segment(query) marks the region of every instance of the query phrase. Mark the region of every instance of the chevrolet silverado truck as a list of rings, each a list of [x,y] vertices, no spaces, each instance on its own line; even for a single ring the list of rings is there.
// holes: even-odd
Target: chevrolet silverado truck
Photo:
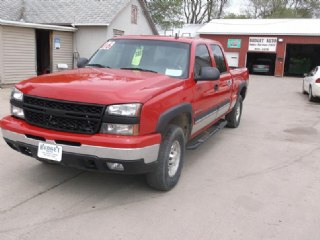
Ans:
[[[89,60],[80,58],[77,69],[34,77],[16,84],[11,95],[11,115],[3,118],[0,123],[4,140],[13,149],[43,162],[54,163],[86,170],[131,174],[145,174],[147,182],[153,188],[164,191],[172,189],[177,183],[180,177],[186,149],[195,149],[203,143],[212,135],[226,126],[236,129],[240,122],[244,100],[247,92],[249,75],[246,68],[230,70],[221,44],[213,40],[171,37],[149,36],[125,36],[112,39],[103,44]]]

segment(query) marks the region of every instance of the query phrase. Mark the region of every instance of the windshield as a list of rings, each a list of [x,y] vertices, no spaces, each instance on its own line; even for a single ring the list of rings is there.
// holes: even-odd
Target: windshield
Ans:
[[[124,69],[155,72],[178,78],[188,78],[189,59],[190,45],[186,43],[154,40],[126,40],[111,40],[105,43],[93,56],[88,63],[87,66],[103,67],[107,68]]]

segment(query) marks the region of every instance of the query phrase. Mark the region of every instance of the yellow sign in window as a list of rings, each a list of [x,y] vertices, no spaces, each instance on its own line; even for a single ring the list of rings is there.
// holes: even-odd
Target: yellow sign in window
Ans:
[[[143,53],[143,49],[144,49],[142,45],[141,47],[137,47],[135,53],[133,57],[132,62],[131,64],[135,66],[139,66],[140,64]]]

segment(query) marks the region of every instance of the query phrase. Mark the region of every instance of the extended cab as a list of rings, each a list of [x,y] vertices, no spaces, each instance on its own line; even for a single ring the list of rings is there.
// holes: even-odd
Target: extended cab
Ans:
[[[80,59],[78,69],[41,76],[20,82],[12,91],[11,100],[11,115],[1,119],[2,135],[9,146],[15,150],[44,162],[55,163],[67,166],[88,170],[133,174],[146,174],[148,185],[160,190],[169,190],[175,186],[179,179],[186,149],[194,149],[216,132],[226,126],[233,128],[238,127],[242,113],[243,101],[246,96],[249,76],[246,68],[230,70],[221,45],[215,41],[204,39],[178,38],[154,36],[127,36],[112,39],[102,45],[90,60]]]

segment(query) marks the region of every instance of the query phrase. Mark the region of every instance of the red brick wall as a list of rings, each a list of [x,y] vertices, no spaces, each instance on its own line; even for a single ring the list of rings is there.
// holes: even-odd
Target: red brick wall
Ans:
[[[249,37],[275,37],[283,39],[283,42],[278,42],[277,46],[275,72],[275,76],[283,76],[284,70],[284,66],[286,50],[286,44],[320,44],[320,37],[300,36],[271,36],[239,35],[220,35],[202,34],[201,37],[215,40],[219,41],[227,52],[239,52],[239,67],[246,67],[246,58],[248,50]],[[228,39],[241,39],[241,49],[227,48]],[[282,59],[284,61],[279,61]]]

